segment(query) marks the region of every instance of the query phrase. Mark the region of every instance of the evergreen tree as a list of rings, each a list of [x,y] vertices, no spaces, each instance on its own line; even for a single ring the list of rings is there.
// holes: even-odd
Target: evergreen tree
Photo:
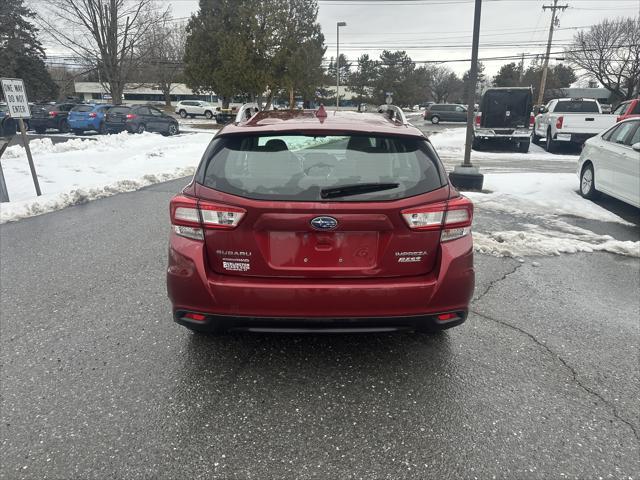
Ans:
[[[511,62],[502,66],[494,78],[493,81],[494,86],[498,87],[521,86],[521,72],[519,66],[515,63]]]
[[[378,75],[378,67],[375,61],[370,58],[368,54],[363,54],[357,59],[357,70],[351,74],[349,82],[351,91],[357,96],[358,103],[362,103],[370,97]]]
[[[405,51],[398,51],[392,52],[385,49],[380,56],[380,59],[378,71],[379,73],[375,88],[375,98],[378,103],[384,103],[386,96],[386,92],[391,92],[394,104],[401,105],[408,105],[412,101],[410,84],[407,82],[411,77],[415,68],[415,64]]]
[[[45,55],[43,47],[37,37],[38,28],[30,21],[35,17],[35,13],[26,7],[23,0],[1,0],[0,5],[0,71],[2,76],[20,78],[24,80],[27,95],[30,101],[55,99],[58,94],[58,87],[47,70],[44,61]]]
[[[274,80],[277,85],[288,91],[290,108],[294,107],[295,92],[301,94],[305,100],[314,98],[317,88],[322,82],[324,75],[322,67],[322,59],[325,51],[324,42],[324,37],[317,19],[318,9],[317,0],[282,0],[279,27],[276,43],[276,51],[273,61],[274,71]]]

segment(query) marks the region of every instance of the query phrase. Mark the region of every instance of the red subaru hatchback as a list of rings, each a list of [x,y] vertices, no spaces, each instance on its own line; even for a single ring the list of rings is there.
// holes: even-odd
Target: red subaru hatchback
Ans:
[[[175,321],[195,331],[220,332],[231,330],[274,331],[385,331],[403,329],[436,331],[464,323],[474,287],[473,253],[471,231],[473,204],[453,188],[432,145],[418,129],[385,113],[327,112],[320,110],[258,112],[246,122],[226,126],[216,135],[207,148],[191,183],[170,202],[171,227],[167,281]]]

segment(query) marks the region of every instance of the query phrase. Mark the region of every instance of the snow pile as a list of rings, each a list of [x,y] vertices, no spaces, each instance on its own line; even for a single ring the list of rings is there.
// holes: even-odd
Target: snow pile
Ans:
[[[542,216],[555,215],[568,215],[606,222],[614,222],[631,225],[617,215],[589,200],[582,198],[578,192],[578,176],[571,173],[494,173],[484,175],[484,189],[492,193],[482,193],[470,192],[464,194],[472,199],[477,208],[488,210],[495,210],[516,215],[524,213]]]
[[[132,135],[123,133],[117,135],[102,135],[94,139],[74,139],[63,143],[53,144],[49,139],[35,140],[30,144],[43,196],[36,197],[24,149],[20,146],[9,147],[3,156],[2,163],[9,196],[11,202],[0,204],[0,223],[12,221],[123,192],[135,190],[151,184],[192,175],[214,133],[202,133],[165,137],[155,134]]]
[[[473,232],[474,248],[477,252],[503,257],[520,257],[534,255],[559,255],[563,253],[570,253],[602,251],[635,257],[640,257],[640,242],[626,241],[617,240],[608,235],[601,235],[582,229],[582,233],[572,233],[562,230],[552,230],[530,224],[526,230],[519,231],[515,230],[486,233]]]

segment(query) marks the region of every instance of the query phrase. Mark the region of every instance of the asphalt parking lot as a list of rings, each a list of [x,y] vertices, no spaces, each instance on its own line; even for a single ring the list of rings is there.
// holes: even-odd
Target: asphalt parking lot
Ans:
[[[246,335],[199,337],[172,323],[164,285],[168,227],[168,201],[188,180],[183,179],[0,226],[0,339],[2,363],[2,419],[0,435],[0,479],[217,478],[223,479],[310,478],[480,478],[539,479],[560,478],[638,478],[640,471],[638,335],[640,266],[636,258],[600,253],[514,259],[476,255],[477,287],[469,319],[465,325],[434,337],[404,333],[377,335]],[[486,213],[481,222],[509,221]],[[637,225],[627,233],[638,234]]]

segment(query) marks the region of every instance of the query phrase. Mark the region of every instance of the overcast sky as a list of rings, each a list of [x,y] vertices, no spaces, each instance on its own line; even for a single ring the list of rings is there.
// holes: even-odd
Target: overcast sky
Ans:
[[[322,27],[327,47],[326,57],[336,56],[336,21],[346,21],[348,26],[340,28],[340,51],[353,61],[363,52],[377,58],[382,49],[406,50],[413,60],[420,61],[469,59],[470,55],[474,7],[474,0],[319,0],[319,21]],[[553,0],[483,0],[480,47],[480,58],[515,56],[522,54],[544,54],[551,14],[549,10],[543,12],[542,6],[553,4]],[[559,5],[569,4],[569,8],[559,14],[559,29],[554,36],[554,51],[560,51],[572,38],[577,28],[591,25],[607,18],[640,16],[640,0],[560,0]],[[170,0],[174,18],[187,17],[198,10],[198,0]],[[484,60],[487,73],[492,76],[502,64],[519,59]],[[446,63],[460,75],[470,67],[468,61]]]

